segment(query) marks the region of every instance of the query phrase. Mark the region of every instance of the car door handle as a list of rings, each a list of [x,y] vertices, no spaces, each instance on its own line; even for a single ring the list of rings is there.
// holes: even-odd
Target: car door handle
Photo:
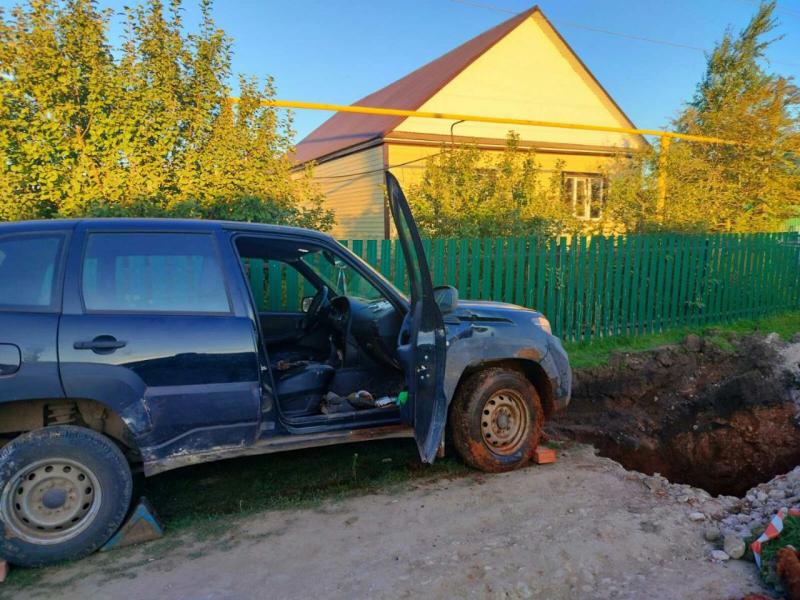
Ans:
[[[118,340],[112,336],[104,335],[95,337],[92,341],[76,341],[73,345],[74,349],[79,350],[91,350],[97,353],[109,353],[115,350],[126,346],[127,342]]]

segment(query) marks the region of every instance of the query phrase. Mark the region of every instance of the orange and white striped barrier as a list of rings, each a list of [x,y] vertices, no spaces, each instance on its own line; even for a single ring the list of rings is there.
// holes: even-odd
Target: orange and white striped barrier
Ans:
[[[784,520],[787,516],[800,517],[800,509],[795,508],[789,509],[785,508],[781,508],[775,515],[761,536],[750,545],[753,552],[755,560],[759,568],[761,568],[761,551],[763,543],[778,537],[783,530]]]

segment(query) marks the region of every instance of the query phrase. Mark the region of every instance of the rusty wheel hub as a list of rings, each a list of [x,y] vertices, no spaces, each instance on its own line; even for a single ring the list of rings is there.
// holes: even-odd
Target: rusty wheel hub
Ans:
[[[526,402],[518,393],[512,390],[500,390],[491,396],[484,405],[481,416],[481,431],[484,442],[496,454],[508,455],[516,452],[525,441],[530,423],[530,413]]]
[[[5,487],[0,504],[3,520],[22,540],[39,544],[50,544],[63,542],[78,535],[88,527],[94,519],[100,506],[101,492],[96,476],[88,467],[69,459],[56,458],[39,461],[21,470]]]

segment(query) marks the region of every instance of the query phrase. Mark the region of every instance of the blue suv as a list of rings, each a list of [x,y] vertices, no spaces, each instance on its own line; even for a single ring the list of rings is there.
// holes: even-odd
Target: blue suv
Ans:
[[[147,476],[185,465],[234,457],[371,439],[414,437],[425,463],[443,451],[445,431],[466,463],[488,472],[511,470],[531,461],[545,418],[568,403],[572,377],[565,352],[542,314],[506,303],[462,301],[453,287],[433,287],[423,247],[407,203],[396,180],[387,173],[389,201],[409,278],[409,297],[327,234],[295,228],[230,222],[127,219],[41,221],[0,224],[0,556],[18,565],[35,566],[87,555],[105,543],[120,526],[130,508],[133,471]],[[264,310],[262,297],[286,298],[288,281],[309,293],[295,310]]]

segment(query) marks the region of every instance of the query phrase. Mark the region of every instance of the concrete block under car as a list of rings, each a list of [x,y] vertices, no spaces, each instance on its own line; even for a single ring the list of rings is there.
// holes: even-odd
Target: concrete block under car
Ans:
[[[101,548],[103,552],[161,538],[164,534],[164,529],[152,506],[146,498],[142,497],[133,512],[117,533]]]

